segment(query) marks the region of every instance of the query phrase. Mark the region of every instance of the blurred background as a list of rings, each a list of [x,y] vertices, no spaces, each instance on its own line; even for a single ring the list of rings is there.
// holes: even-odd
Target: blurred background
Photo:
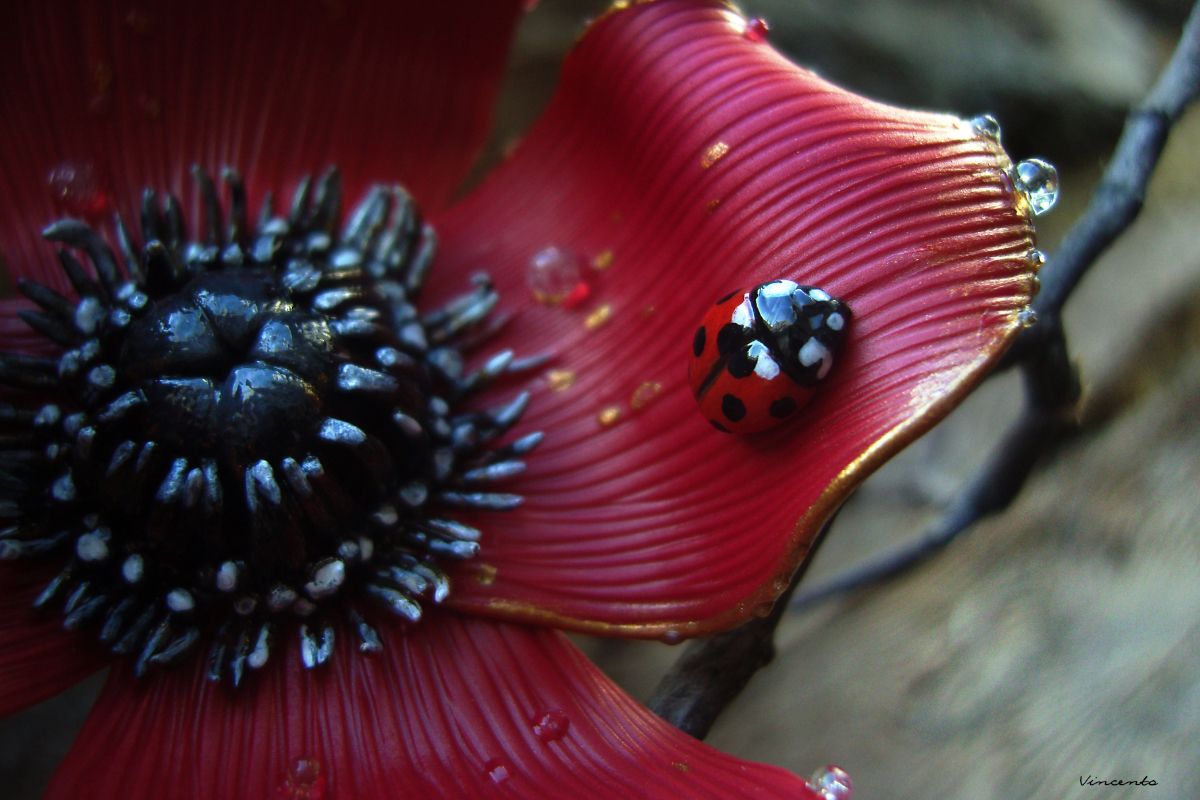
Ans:
[[[1200,119],[1195,112],[1175,129],[1138,222],[1090,273],[1067,306],[1067,334],[1085,384],[1080,434],[1047,458],[1013,507],[905,576],[785,618],[778,633],[778,656],[719,721],[708,741],[720,749],[806,774],[831,761],[851,772],[859,800],[918,798],[1194,798],[1200,795],[1200,360]],[[1145,93],[1174,44],[1189,4],[1180,0],[840,0],[746,0],[742,10],[768,21],[773,45],[830,79],[877,99],[971,116],[989,112],[1001,121],[1006,148],[1015,159],[1042,156],[1058,166],[1064,188],[1057,209],[1039,220],[1040,245],[1052,257],[1063,233],[1083,211],[1129,107]],[[959,411],[875,476],[849,501],[809,574],[810,583],[837,573],[871,553],[919,535],[979,465],[1022,403],[1019,377],[1008,373],[989,380]],[[484,168],[527,128],[553,92],[561,60],[587,20],[608,2],[542,0],[520,31]],[[98,684],[95,680],[0,726],[0,795],[35,798],[78,727]],[[579,640],[592,656],[635,696],[645,700],[682,648],[608,640]],[[1154,779],[1155,788],[1080,786],[1086,778]]]

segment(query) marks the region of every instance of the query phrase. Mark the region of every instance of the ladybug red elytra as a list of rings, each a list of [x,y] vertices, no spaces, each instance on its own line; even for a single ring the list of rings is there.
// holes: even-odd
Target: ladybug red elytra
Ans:
[[[799,285],[787,279],[773,280],[746,291],[729,293],[708,310],[695,334],[689,368],[689,382],[703,413],[718,430],[742,434],[765,430],[789,418],[810,399],[820,381],[827,376],[850,325],[851,313],[845,303],[817,287]]]

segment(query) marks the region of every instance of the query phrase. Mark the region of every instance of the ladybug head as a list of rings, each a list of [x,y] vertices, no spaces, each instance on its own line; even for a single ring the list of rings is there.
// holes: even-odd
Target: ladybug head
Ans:
[[[847,305],[818,287],[799,285],[790,280],[778,279],[759,286],[753,291],[756,319],[762,334],[769,342],[785,372],[801,385],[813,385],[826,377],[832,367],[835,355],[850,328],[851,312]]]

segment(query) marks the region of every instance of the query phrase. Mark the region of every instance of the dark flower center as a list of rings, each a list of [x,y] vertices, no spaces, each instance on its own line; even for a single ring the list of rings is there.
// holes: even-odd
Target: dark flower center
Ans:
[[[381,646],[359,607],[371,600],[415,624],[425,602],[442,602],[450,590],[441,562],[475,556],[480,532],[445,515],[449,507],[511,508],[521,497],[482,490],[484,485],[520,472],[540,433],[492,446],[519,419],[527,393],[492,411],[457,411],[462,400],[507,373],[535,365],[500,352],[471,374],[463,371],[463,350],[485,338],[487,316],[498,299],[486,277],[476,277],[474,290],[425,315],[414,304],[434,252],[434,236],[401,188],[376,188],[337,231],[341,202],[336,173],[300,187],[287,217],[275,216],[268,199],[257,226],[247,225],[243,184],[230,172],[230,217],[226,226],[211,179],[197,172],[205,203],[207,235],[197,242],[187,237],[177,201],[145,194],[139,246],[120,220],[116,230],[125,269],[99,233],[71,219],[50,226],[46,237],[87,253],[95,277],[66,249],[59,254],[78,301],[33,282],[20,287],[41,309],[21,314],[32,327],[65,348],[57,359],[0,353],[0,381],[14,388],[0,414],[7,435],[0,444],[0,557],[58,558],[65,566],[35,602],[39,607],[61,606],[66,628],[90,628],[116,652],[136,655],[135,670],[176,661],[200,642],[208,642],[210,676],[240,682],[246,669],[265,664],[274,638],[294,627],[309,667],[329,659],[338,615],[346,616],[364,652]]]

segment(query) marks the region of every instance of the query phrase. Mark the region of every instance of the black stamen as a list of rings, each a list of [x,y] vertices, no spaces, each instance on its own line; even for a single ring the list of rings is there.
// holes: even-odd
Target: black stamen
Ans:
[[[204,234],[191,241],[176,198],[143,192],[137,231],[116,219],[115,248],[81,221],[64,220],[47,227],[45,237],[66,246],[57,256],[77,299],[26,280],[19,290],[39,308],[20,312],[30,328],[64,349],[56,359],[0,352],[0,383],[20,390],[0,414],[0,558],[59,558],[64,567],[35,600],[36,608],[61,608],[64,627],[89,631],[116,654],[132,655],[136,674],[174,663],[203,646],[209,678],[240,684],[269,658],[273,633],[283,626],[299,637],[302,662],[314,668],[333,657],[337,619],[354,633],[360,653],[376,652],[384,643],[362,604],[370,600],[411,625],[423,619],[423,603],[443,603],[452,587],[439,561],[472,558],[480,551],[481,532],[446,515],[454,508],[506,510],[522,503],[518,494],[478,490],[519,476],[542,434],[528,434],[500,448],[487,447],[519,421],[530,400],[527,391],[488,411],[456,411],[456,405],[511,375],[538,369],[548,356],[517,359],[509,349],[495,353],[468,375],[462,352],[480,344],[503,323],[489,317],[499,298],[486,275],[440,309],[419,312],[415,300],[434,260],[437,238],[407,193],[398,187],[374,187],[337,231],[342,215],[341,185],[335,170],[298,186],[286,218],[277,217],[269,194],[252,226],[244,183],[233,169],[221,174],[230,201],[224,210],[212,178],[197,168]],[[70,250],[84,252],[90,270]]]

